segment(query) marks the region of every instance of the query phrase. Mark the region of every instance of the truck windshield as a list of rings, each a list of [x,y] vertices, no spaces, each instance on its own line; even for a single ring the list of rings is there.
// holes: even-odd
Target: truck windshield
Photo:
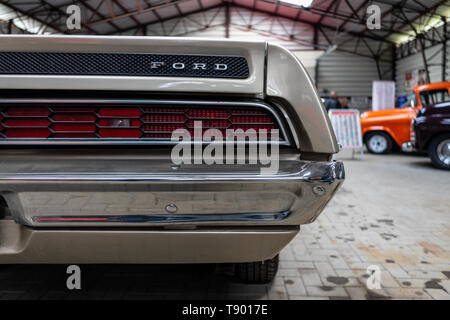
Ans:
[[[450,97],[449,93],[447,89],[441,89],[439,90],[426,91],[421,93],[420,94],[421,102],[423,106],[427,106],[434,105],[447,102],[450,102]]]

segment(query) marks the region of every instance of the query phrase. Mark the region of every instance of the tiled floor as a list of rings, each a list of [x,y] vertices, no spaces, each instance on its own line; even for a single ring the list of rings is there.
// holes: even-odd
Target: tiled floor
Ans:
[[[168,265],[82,266],[82,290],[74,292],[66,289],[66,266],[0,266],[0,299],[52,298],[147,299],[161,298],[168,299],[354,299],[450,299],[450,172],[433,169],[427,157],[403,154],[394,154],[383,156],[365,155],[363,160],[345,160],[347,179],[343,187],[316,222],[303,227],[301,234],[282,252],[279,272],[272,285],[244,285],[236,282],[225,275],[217,274],[213,265]],[[366,284],[368,275],[366,270],[369,265],[376,265],[381,270],[381,289],[368,290]]]

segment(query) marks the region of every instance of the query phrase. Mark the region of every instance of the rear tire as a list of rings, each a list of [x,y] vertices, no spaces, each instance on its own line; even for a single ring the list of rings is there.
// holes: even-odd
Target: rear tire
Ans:
[[[393,142],[391,137],[386,133],[381,131],[377,132],[368,133],[366,139],[365,143],[367,148],[370,153],[375,154],[386,154],[390,152],[391,152],[393,146]]]
[[[236,264],[235,273],[238,280],[245,283],[261,283],[259,284],[269,283],[273,280],[276,274],[278,269],[279,259],[279,255],[276,255],[274,258],[263,261],[254,262],[248,263],[240,263]]]
[[[435,167],[442,169],[450,170],[450,134],[442,134],[432,139],[429,145],[428,149],[428,153],[432,162]]]

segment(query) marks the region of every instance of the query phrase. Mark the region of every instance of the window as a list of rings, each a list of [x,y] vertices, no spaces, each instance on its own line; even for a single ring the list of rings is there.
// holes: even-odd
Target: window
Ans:
[[[440,89],[442,90],[437,90],[427,91],[420,93],[420,95],[421,101],[423,106],[427,106],[450,102],[450,97],[449,93],[447,89]]]
[[[414,93],[409,97],[409,101],[408,99],[409,103],[408,102],[407,106],[416,107],[417,105],[417,101],[416,94]]]

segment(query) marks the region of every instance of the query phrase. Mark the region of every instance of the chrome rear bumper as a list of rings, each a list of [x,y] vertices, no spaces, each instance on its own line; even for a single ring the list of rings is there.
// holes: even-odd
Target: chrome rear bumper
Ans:
[[[311,222],[317,217],[344,180],[344,166],[338,162],[301,162],[296,155],[282,154],[278,175],[260,175],[260,168],[247,165],[219,166],[199,165],[172,167],[166,157],[147,153],[143,154],[115,153],[114,157],[107,152],[92,154],[92,152],[32,151],[8,151],[0,155],[0,195],[6,202],[13,217],[0,220],[0,263],[215,263],[261,261],[275,256],[299,232],[299,225]]]
[[[22,159],[23,155],[17,156],[3,156],[0,177],[0,194],[5,200],[14,218],[18,223],[32,227],[135,226],[186,226],[191,227],[208,225],[225,226],[301,225],[314,220],[344,180],[344,164],[337,162],[306,162],[286,157],[280,161],[280,169],[277,175],[261,175],[259,168],[246,165],[222,165],[218,166],[196,165],[171,167],[167,159],[142,159],[124,160],[107,158],[98,159],[54,157],[50,160],[41,159],[35,155],[33,161]]]

